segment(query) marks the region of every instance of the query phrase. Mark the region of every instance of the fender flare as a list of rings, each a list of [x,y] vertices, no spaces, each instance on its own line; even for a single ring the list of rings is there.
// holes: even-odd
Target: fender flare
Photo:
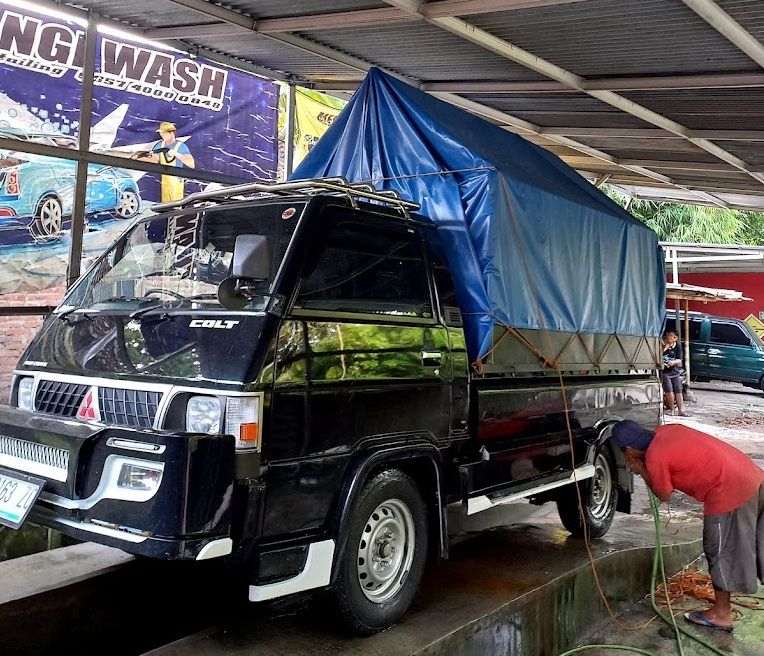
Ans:
[[[611,452],[613,456],[617,467],[618,483],[620,490],[630,496],[633,492],[634,488],[633,481],[633,475],[628,469],[625,456],[622,450],[616,446],[611,446]],[[587,456],[587,461],[593,463],[594,458],[596,451],[604,445],[611,438],[612,426],[622,419],[619,417],[609,417],[602,420],[595,425],[598,432],[598,436],[596,441],[591,447]]]
[[[352,517],[352,509],[371,471],[383,465],[393,465],[415,460],[423,460],[429,463],[433,468],[436,484],[435,494],[437,515],[439,519],[439,553],[442,558],[447,557],[448,544],[447,515],[444,500],[441,453],[432,442],[420,438],[413,443],[408,441],[404,444],[393,446],[358,450],[352,459],[349,472],[345,479],[338,497],[339,501],[334,514],[334,525],[332,530],[336,543],[335,556],[332,563],[331,582],[335,581],[339,571],[339,567],[347,544],[347,529]]]

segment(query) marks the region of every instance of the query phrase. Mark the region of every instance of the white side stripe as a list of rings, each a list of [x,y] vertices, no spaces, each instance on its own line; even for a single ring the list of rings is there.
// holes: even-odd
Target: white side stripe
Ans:
[[[579,481],[594,477],[595,471],[594,465],[585,465],[575,469],[568,478],[542,485],[513,494],[510,494],[493,500],[484,495],[468,499],[467,504],[467,514],[469,515],[477,513],[499,505],[508,503],[535,495],[545,491],[570,484],[577,480]]]

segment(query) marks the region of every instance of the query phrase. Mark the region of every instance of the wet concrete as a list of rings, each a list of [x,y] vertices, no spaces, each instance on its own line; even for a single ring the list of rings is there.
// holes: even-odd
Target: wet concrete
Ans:
[[[677,624],[726,653],[738,656],[760,656],[764,651],[764,603],[758,610],[736,606],[740,614],[732,633],[692,626],[683,619],[683,609],[706,608],[704,603],[691,598],[677,600],[671,604]],[[641,648],[662,656],[678,654],[675,630],[665,622],[655,619],[645,627],[635,631],[626,629],[621,625],[611,622],[582,642],[586,645],[601,645],[624,644]],[[620,616],[621,623],[631,627],[642,626],[655,616],[648,600],[643,600]],[[682,637],[682,646],[686,656],[707,656],[713,653],[706,647],[687,637]],[[608,656],[623,652],[605,648],[595,648],[581,653],[597,656]],[[760,599],[764,598],[764,585],[756,595]]]
[[[149,653],[153,656],[240,654],[256,653],[260,656],[348,654],[363,656],[424,654],[502,654],[514,656],[552,656],[607,620],[608,614],[597,593],[585,546],[558,527],[544,522],[491,529],[465,537],[453,547],[450,559],[428,570],[414,604],[400,623],[383,633],[366,639],[348,638],[323,614],[319,600],[299,608],[284,608],[282,617],[272,608],[267,618],[257,617],[259,610],[254,608],[244,615],[229,618],[224,624]],[[628,607],[648,591],[652,558],[650,531],[625,522],[592,547],[602,585],[615,613]],[[670,568],[677,570],[701,551],[698,540],[687,542],[687,530],[671,538],[666,556]]]

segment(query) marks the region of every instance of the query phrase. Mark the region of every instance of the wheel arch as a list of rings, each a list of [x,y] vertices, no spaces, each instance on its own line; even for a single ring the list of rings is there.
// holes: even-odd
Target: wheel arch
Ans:
[[[419,489],[428,511],[428,527],[432,552],[442,558],[447,557],[448,548],[446,511],[443,502],[444,496],[441,454],[435,445],[425,440],[415,444],[408,442],[404,445],[374,449],[357,453],[352,462],[339,495],[331,531],[336,543],[335,554],[332,565],[331,582],[335,581],[347,543],[347,536],[349,524],[352,518],[352,510],[358,497],[366,482],[377,473],[386,469],[396,468],[407,474],[412,478]]]

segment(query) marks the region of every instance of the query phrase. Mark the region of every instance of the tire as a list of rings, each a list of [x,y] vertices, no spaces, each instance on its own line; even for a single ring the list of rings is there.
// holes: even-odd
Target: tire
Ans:
[[[613,456],[609,448],[601,446],[594,459],[595,476],[579,483],[584,510],[587,533],[590,538],[599,538],[605,535],[612,524],[618,500],[617,470]],[[578,497],[574,485],[565,486],[563,494],[557,501],[559,516],[565,528],[576,537],[584,537],[585,529],[579,508]]]
[[[49,195],[42,198],[39,202],[35,212],[34,218],[30,226],[30,231],[35,239],[42,241],[51,241],[59,237],[63,226],[63,208],[60,200],[55,195]]]
[[[130,189],[126,189],[121,192],[119,202],[116,208],[111,212],[114,217],[120,219],[130,219],[136,216],[140,210],[140,199],[139,195]]]
[[[392,626],[407,610],[418,588],[425,565],[428,539],[427,509],[417,486],[411,478],[399,470],[391,469],[377,474],[366,483],[354,505],[349,525],[348,541],[343,554],[337,579],[330,592],[341,622],[356,635],[368,636]]]

